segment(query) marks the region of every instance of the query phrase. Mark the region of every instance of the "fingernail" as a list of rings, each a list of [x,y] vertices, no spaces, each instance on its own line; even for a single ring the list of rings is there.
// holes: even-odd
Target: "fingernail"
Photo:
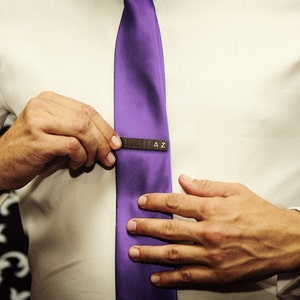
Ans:
[[[127,230],[131,233],[135,233],[136,231],[137,223],[135,221],[131,220],[127,223]]]
[[[160,283],[160,276],[156,274],[154,274],[151,276],[151,280],[152,284],[158,286]]]
[[[140,198],[139,196],[138,203],[140,207],[141,207],[145,206],[147,201],[147,197],[145,196],[141,196]]]
[[[116,159],[112,152],[111,152],[106,156],[106,160],[109,165],[113,165],[115,163]]]
[[[86,163],[86,167],[90,167],[94,165],[95,161],[93,159],[93,161],[87,164]]]
[[[137,260],[139,258],[140,254],[140,253],[139,249],[135,247],[131,247],[129,250],[129,255],[132,260]]]
[[[192,178],[185,174],[182,174],[181,176],[181,180],[184,181],[188,182],[192,182],[194,180]]]
[[[122,144],[122,142],[120,138],[121,137],[119,137],[115,135],[113,137],[112,135],[111,142],[114,146],[114,147],[119,148],[121,148]]]

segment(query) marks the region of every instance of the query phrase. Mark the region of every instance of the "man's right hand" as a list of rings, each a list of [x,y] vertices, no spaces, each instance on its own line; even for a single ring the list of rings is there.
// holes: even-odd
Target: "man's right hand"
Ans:
[[[70,169],[75,170],[83,166],[92,166],[96,160],[108,168],[113,167],[115,161],[114,150],[118,150],[121,146],[121,141],[118,135],[108,123],[99,115],[95,109],[81,102],[50,92],[43,92],[38,97],[31,99],[17,119],[11,127],[0,139],[0,190],[12,190],[22,187],[35,177],[45,165],[59,157],[68,159]]]

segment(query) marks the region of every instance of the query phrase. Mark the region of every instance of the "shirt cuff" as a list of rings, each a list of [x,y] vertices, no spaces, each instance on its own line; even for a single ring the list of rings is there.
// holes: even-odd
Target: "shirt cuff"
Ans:
[[[6,200],[10,193],[5,191],[6,192],[1,192],[0,190],[0,207],[5,200]]]
[[[300,207],[290,207],[289,210],[296,210],[300,212]]]

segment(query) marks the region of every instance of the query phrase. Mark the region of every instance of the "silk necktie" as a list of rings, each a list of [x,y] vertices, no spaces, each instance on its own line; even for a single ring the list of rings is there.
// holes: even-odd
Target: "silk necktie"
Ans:
[[[126,223],[133,217],[169,218],[171,217],[163,214],[143,211],[138,208],[137,199],[141,194],[155,192],[171,192],[170,159],[169,151],[159,151],[166,150],[166,144],[160,140],[168,140],[168,131],[166,110],[164,69],[161,39],[154,7],[152,0],[124,0],[124,9],[117,38],[115,57],[115,129],[121,137],[144,139],[142,140],[134,140],[133,144],[129,142],[129,148],[149,148],[153,150],[129,149],[124,149],[128,142],[123,139],[123,148],[117,152],[116,176],[117,192],[116,262],[116,291],[117,299],[131,300],[135,299],[150,300],[156,299],[171,300],[176,299],[176,291],[160,289],[153,286],[150,281],[151,274],[158,271],[166,270],[166,267],[148,264],[133,263],[128,256],[128,250],[130,246],[139,244],[144,245],[158,245],[163,243],[153,238],[132,236],[126,231]]]

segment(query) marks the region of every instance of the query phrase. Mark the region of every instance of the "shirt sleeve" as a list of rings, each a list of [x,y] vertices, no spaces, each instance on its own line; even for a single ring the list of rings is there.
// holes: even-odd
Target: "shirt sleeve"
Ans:
[[[2,204],[8,197],[9,195],[9,192],[7,192],[1,193],[1,190],[0,192],[0,208]]]
[[[1,98],[0,101],[0,131],[3,126],[7,117],[9,114],[9,112],[3,107],[1,107]],[[8,196],[10,194],[6,192],[1,192],[0,190],[0,207],[1,205]]]
[[[9,113],[4,107],[1,107],[1,102],[0,105],[0,129],[1,129]]]
[[[4,124],[6,119],[10,112],[9,112],[8,108],[5,103],[4,101],[1,86],[0,89],[0,130],[1,130]]]
[[[299,271],[297,272],[282,274],[278,275],[277,286],[277,297],[280,299],[284,300],[288,300],[299,299],[300,297],[300,273]]]

